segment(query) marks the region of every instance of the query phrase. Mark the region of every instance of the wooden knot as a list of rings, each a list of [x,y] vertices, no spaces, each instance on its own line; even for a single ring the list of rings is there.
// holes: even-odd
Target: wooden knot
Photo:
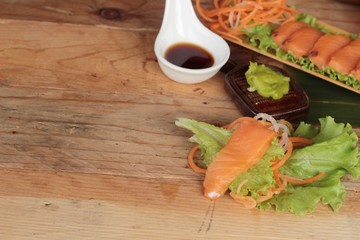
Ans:
[[[101,17],[105,19],[112,20],[119,20],[124,18],[125,16],[125,14],[123,10],[122,9],[114,8],[100,8],[98,12],[100,16]]]

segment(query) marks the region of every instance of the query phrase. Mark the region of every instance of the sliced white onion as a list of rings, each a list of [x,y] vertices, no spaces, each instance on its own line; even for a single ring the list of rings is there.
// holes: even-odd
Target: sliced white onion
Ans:
[[[262,119],[267,121],[271,123],[272,125],[268,128],[275,131],[276,132],[280,135],[280,139],[278,145],[284,148],[285,151],[287,151],[289,144],[289,137],[290,131],[288,127],[284,124],[278,123],[275,118],[268,114],[264,113],[260,113],[256,115],[253,117],[257,120]],[[281,136],[280,133],[280,129],[283,130],[281,134]]]
[[[240,23],[241,13],[240,11],[231,11],[228,18],[229,22],[231,28],[234,29],[238,27]],[[234,23],[234,18],[235,12],[237,12],[236,15],[236,20]]]
[[[228,17],[229,24],[232,29],[234,28],[234,20],[233,22],[234,11],[231,11]]]
[[[290,130],[288,126],[284,124],[280,123],[278,123],[279,129],[280,129],[284,130],[282,131],[285,132],[289,135],[290,134]]]
[[[275,118],[268,114],[264,113],[260,113],[258,114],[253,117],[257,120],[262,119],[267,121],[271,123],[272,125],[271,129],[278,133],[279,131],[279,127],[277,122]]]
[[[283,147],[286,152],[288,150],[289,142],[290,141],[287,133],[285,132],[283,132],[281,136],[281,138],[278,144],[279,146]]]

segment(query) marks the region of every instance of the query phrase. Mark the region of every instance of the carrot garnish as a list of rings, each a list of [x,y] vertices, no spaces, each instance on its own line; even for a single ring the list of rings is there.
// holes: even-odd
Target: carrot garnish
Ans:
[[[195,145],[190,151],[188,155],[188,163],[192,170],[198,173],[206,174],[204,173],[206,173],[206,169],[201,168],[195,164],[194,157],[196,153],[199,149],[199,146],[197,145]]]
[[[295,146],[306,146],[312,144],[312,140],[310,139],[305,138],[301,137],[289,137],[289,139],[293,144]]]
[[[273,170],[279,169],[290,157],[293,149],[293,145],[291,141],[288,145],[288,148],[285,155],[284,156],[281,160],[274,163],[271,167]]]
[[[249,0],[245,1],[241,0],[213,0],[213,9],[204,9],[201,5],[201,0],[196,0],[195,6],[198,13],[208,24],[210,29],[225,38],[233,40],[241,41],[240,36],[245,34],[244,30],[250,27],[260,24],[277,23],[279,24],[294,18],[299,12],[291,8],[287,5],[285,0]]]
[[[231,191],[230,195],[235,201],[242,204],[245,208],[250,209],[255,208],[257,204],[257,201],[251,197],[249,196],[244,196],[235,194],[232,192]]]
[[[288,127],[288,128],[291,133],[294,132],[294,128],[292,124],[288,121],[284,119],[279,120],[279,123],[282,124],[283,124]]]
[[[245,208],[250,209],[256,207],[257,203],[257,201],[251,197],[250,196],[246,196],[240,195],[240,191],[244,184],[248,182],[248,179],[245,179],[245,180],[241,182],[237,188],[237,189],[236,193],[231,192],[230,195],[235,201],[242,204]]]
[[[280,178],[279,175],[278,169],[274,169],[276,170],[273,170],[273,174],[275,182],[279,187],[283,185],[283,183],[282,183]]]
[[[281,174],[279,174],[279,176],[280,178],[285,180],[290,183],[295,184],[306,184],[314,182],[318,180],[324,176],[326,174],[322,172],[317,175],[313,177],[305,179],[298,179],[294,178]]]
[[[268,190],[266,195],[263,195],[257,198],[256,201],[258,203],[260,203],[268,200],[272,198],[275,193],[271,190],[273,189],[270,189]]]

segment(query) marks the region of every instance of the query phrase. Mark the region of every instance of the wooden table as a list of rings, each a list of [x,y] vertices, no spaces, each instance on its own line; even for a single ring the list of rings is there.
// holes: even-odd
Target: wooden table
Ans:
[[[204,83],[193,85],[184,85],[173,82],[163,75],[156,61],[153,50],[154,40],[161,23],[164,1],[156,0],[126,0],[90,1],[84,0],[70,1],[21,0],[0,2],[0,240],[47,239],[300,239],[356,239],[360,223],[360,181],[345,182],[348,193],[345,204],[336,215],[328,207],[320,206],[315,213],[302,217],[272,211],[246,210],[226,196],[213,203],[202,196],[202,176],[194,173],[187,167],[186,156],[191,145],[187,140],[189,133],[174,126],[176,117],[189,117],[217,124],[225,124],[241,115],[224,90],[222,72]],[[352,32],[360,32],[360,7],[341,3],[331,0],[317,0],[313,1],[289,0],[290,4],[331,24]],[[108,7],[122,10],[109,12]]]

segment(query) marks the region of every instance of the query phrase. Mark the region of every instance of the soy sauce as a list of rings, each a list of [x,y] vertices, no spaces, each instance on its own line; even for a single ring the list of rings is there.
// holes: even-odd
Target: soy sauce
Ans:
[[[214,63],[214,59],[212,55],[205,49],[201,47],[194,44],[188,43],[180,43],[173,45],[168,48],[165,53],[165,59],[166,59],[173,64],[184,68],[193,69],[201,69],[211,67]]]

